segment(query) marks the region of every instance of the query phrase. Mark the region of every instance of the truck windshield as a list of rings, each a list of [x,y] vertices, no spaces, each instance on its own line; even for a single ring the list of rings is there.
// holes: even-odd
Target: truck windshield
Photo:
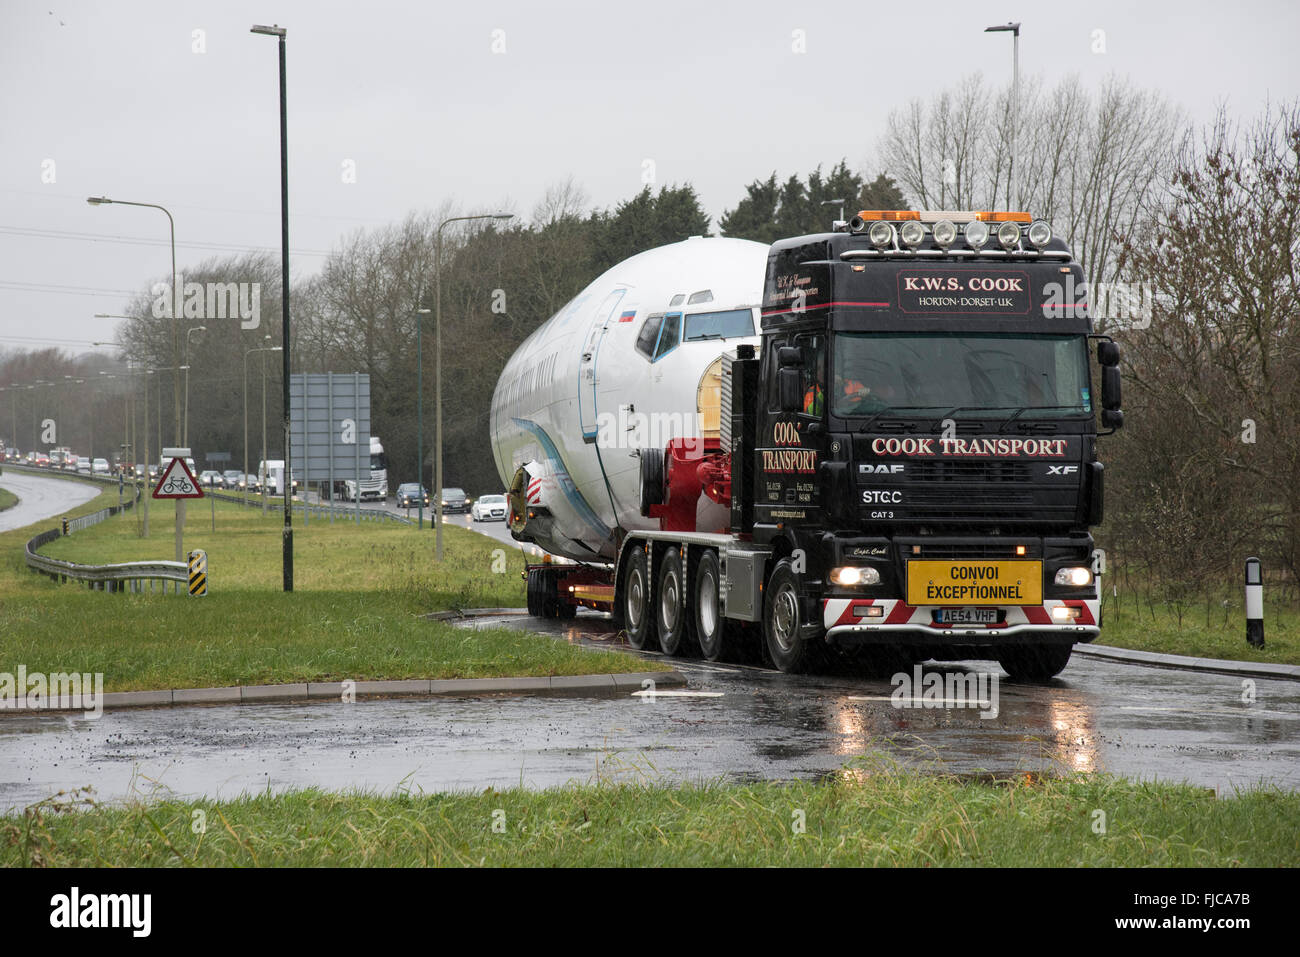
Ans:
[[[830,410],[839,417],[867,416],[890,411],[960,412],[964,416],[1005,416],[1013,413],[1022,418],[1092,412],[1085,337],[1074,335],[1040,336],[934,333],[841,333],[834,338]]]

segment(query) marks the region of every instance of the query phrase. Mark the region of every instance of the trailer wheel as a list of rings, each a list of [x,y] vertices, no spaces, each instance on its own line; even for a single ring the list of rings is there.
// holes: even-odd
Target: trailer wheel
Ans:
[[[634,547],[625,567],[625,579],[623,593],[624,626],[629,644],[636,649],[653,649],[655,642],[655,613],[653,599],[653,591],[649,578],[646,551],[641,547]]]
[[[692,616],[688,614],[686,604],[686,586],[681,553],[677,547],[670,547],[661,554],[655,605],[657,612],[657,622],[660,647],[665,654],[672,656],[687,656],[693,651]]]
[[[797,576],[789,559],[782,559],[776,565],[766,587],[763,615],[763,627],[766,646],[773,664],[783,672],[802,672],[810,667],[815,652],[802,634],[803,618],[799,597]]]
[[[1023,646],[999,650],[997,659],[1002,668],[1007,671],[1013,680],[1034,683],[1043,683],[1058,675],[1067,666],[1073,650],[1073,644],[1058,643],[1038,646]]]
[[[714,661],[724,660],[729,656],[731,643],[728,639],[728,624],[722,613],[720,594],[720,567],[717,554],[713,549],[708,549],[700,556],[694,578],[692,615],[694,620],[695,634],[701,653],[707,660]]]

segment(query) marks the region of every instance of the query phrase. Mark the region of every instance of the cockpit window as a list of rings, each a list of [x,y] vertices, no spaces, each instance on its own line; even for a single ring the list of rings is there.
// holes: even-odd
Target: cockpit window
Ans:
[[[655,353],[656,362],[679,344],[680,338],[681,313],[673,313],[666,316]]]
[[[754,330],[751,310],[747,309],[688,314],[685,323],[684,341],[694,341],[710,339],[727,339],[754,336]]]
[[[655,346],[658,340],[664,314],[660,313],[648,316],[639,332],[636,344],[636,349],[648,358],[653,358],[655,354]]]
[[[673,296],[670,302],[670,307],[675,307],[681,305],[685,299],[685,294],[680,294],[680,293]]]
[[[711,290],[701,290],[691,294],[687,304],[690,305],[711,302],[713,301],[713,296]]]

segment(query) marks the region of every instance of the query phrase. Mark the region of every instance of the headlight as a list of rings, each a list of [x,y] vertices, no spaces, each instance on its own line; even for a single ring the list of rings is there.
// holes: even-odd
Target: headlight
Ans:
[[[902,241],[910,248],[915,248],[921,245],[924,240],[925,234],[924,228],[920,222],[913,220],[904,223],[901,228],[900,233]]]
[[[890,223],[882,221],[872,222],[868,230],[868,236],[871,243],[879,249],[883,249],[893,244],[894,236],[894,229]]]
[[[1048,245],[1052,239],[1052,232],[1050,226],[1046,221],[1038,220],[1031,224],[1028,231],[1028,237],[1029,241],[1035,248],[1040,250]]]
[[[1081,587],[1093,583],[1093,577],[1090,569],[1082,566],[1059,568],[1055,576],[1055,584],[1059,586],[1072,586]]]
[[[1020,228],[1017,223],[1008,221],[1001,224],[997,231],[997,239],[1004,249],[1009,250],[1015,249],[1018,245],[1021,237]]]
[[[977,220],[968,222],[964,228],[964,234],[967,244],[974,249],[980,249],[987,243],[989,236],[989,227],[982,221]]]
[[[957,228],[950,220],[943,220],[934,224],[932,228],[932,234],[936,244],[945,249],[953,244],[957,235]]]
[[[845,586],[862,585],[872,585],[880,583],[880,575],[878,569],[871,567],[859,567],[850,566],[831,569],[829,578],[833,584]]]

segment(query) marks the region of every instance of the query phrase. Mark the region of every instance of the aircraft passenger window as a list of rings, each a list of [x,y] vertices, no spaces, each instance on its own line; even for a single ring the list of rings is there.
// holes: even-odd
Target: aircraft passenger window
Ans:
[[[657,314],[648,316],[639,333],[636,344],[636,349],[648,358],[653,358],[655,353],[655,346],[659,336],[660,327],[665,314]]]
[[[678,345],[680,336],[681,313],[666,315],[663,327],[655,353],[655,361],[664,356]]]

